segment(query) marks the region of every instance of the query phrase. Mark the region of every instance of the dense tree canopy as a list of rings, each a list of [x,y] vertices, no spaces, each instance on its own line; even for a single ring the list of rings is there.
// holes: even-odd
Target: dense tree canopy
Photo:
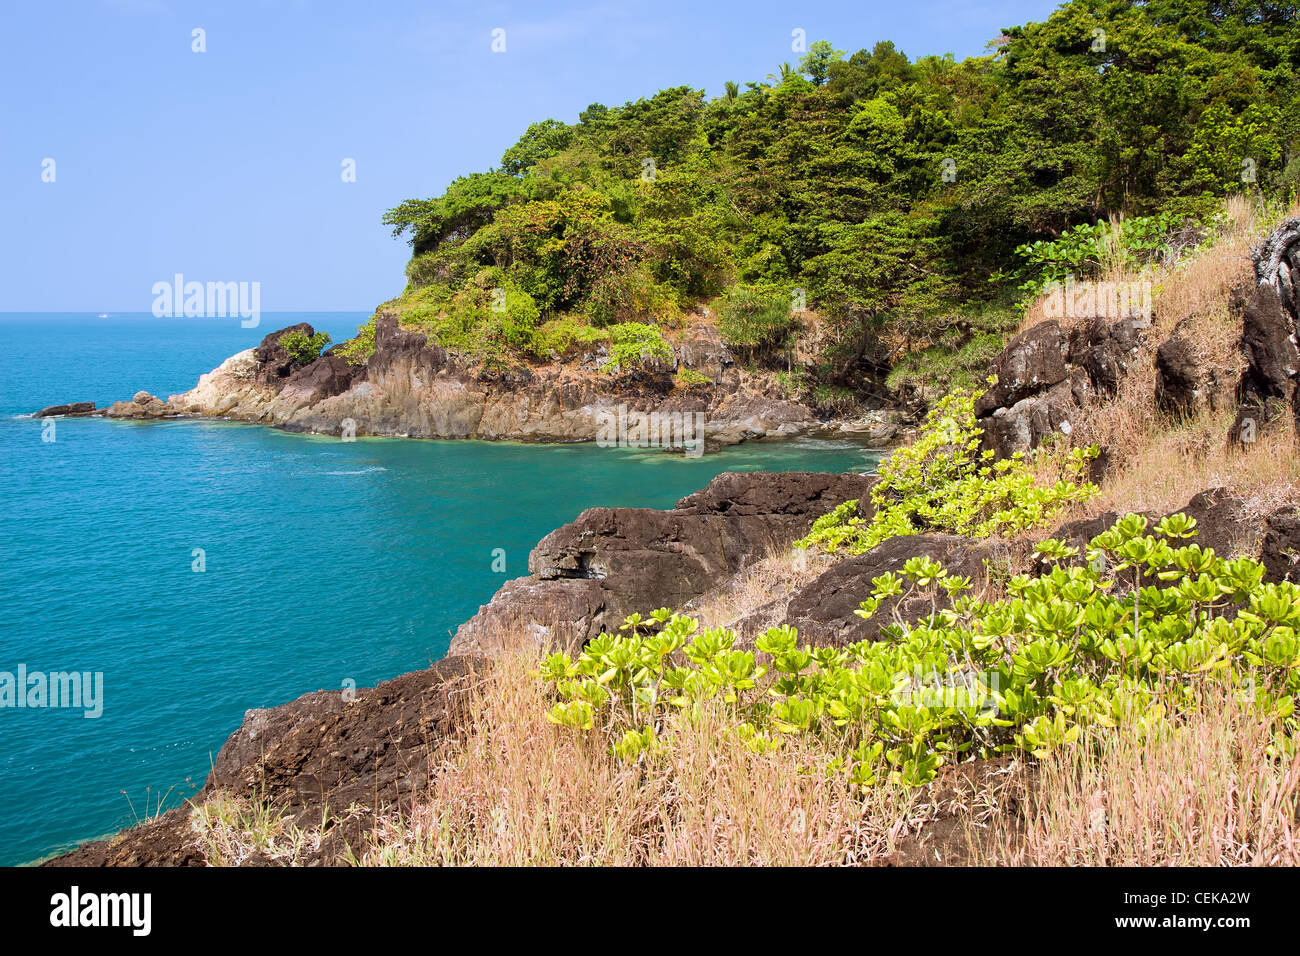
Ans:
[[[616,108],[593,103],[570,125],[551,119],[533,124],[503,156],[500,169],[458,179],[440,198],[406,201],[384,217],[397,234],[409,234],[414,248],[406,297],[427,311],[461,308],[467,291],[498,286],[526,295],[544,320],[564,316],[591,322],[659,321],[731,292],[789,299],[798,290],[852,351],[865,336],[897,324],[923,328],[926,317],[981,307],[1014,287],[1017,246],[1110,216],[1204,213],[1226,193],[1251,189],[1284,194],[1300,180],[1300,12],[1297,1],[1071,0],[1044,21],[1007,29],[978,57],[927,56],[913,61],[886,40],[846,57],[827,42],[814,43],[800,64],[707,101],[703,92],[680,86]]]

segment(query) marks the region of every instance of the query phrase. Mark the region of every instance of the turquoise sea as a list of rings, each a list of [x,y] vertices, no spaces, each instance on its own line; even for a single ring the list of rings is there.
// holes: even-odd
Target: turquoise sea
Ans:
[[[249,708],[271,706],[351,680],[363,688],[441,658],[454,631],[508,578],[527,574],[527,552],[543,535],[592,505],[668,507],[724,470],[867,470],[878,455],[854,446],[821,442],[751,444],[694,459],[650,451],[463,441],[364,439],[350,443],[233,422],[58,420],[52,440],[30,413],[49,404],[88,400],[104,405],[144,388],[163,398],[190,388],[200,375],[275,329],[306,319],[341,342],[366,316],[352,313],[266,314],[258,329],[242,329],[237,319],[157,319],[149,315],[0,314],[0,673],[67,671],[103,673],[102,715],[87,719],[81,710],[0,707],[0,865],[25,862],[123,827],[191,795],[202,784],[213,756]],[[506,572],[493,572],[493,552],[504,548]]]

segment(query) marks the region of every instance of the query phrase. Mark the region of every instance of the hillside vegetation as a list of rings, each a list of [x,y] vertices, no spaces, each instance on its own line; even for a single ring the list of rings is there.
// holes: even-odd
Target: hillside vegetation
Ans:
[[[1019,306],[1050,279],[1103,267],[1109,259],[1132,265],[1167,259],[1198,240],[1224,195],[1241,191],[1285,196],[1300,178],[1300,40],[1297,3],[1207,3],[1194,0],[1073,0],[1043,22],[1005,29],[979,57],[908,56],[886,40],[850,55],[820,40],[798,61],[709,100],[704,91],[680,86],[616,108],[592,103],[572,124],[547,118],[530,126],[493,169],[459,178],[438,197],[411,199],[388,211],[383,220],[413,244],[405,292],[386,306],[442,344],[499,363],[556,359],[593,344],[633,341],[630,356],[662,354],[661,336],[701,313],[747,362],[786,370],[792,391],[875,386],[892,371],[891,385],[969,385],[1020,320]],[[796,369],[791,348],[801,330],[811,333]]]

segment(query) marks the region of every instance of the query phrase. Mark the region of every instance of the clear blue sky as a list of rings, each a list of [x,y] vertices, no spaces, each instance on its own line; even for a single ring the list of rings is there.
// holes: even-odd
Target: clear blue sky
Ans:
[[[436,195],[456,176],[493,166],[530,122],[549,117],[571,122],[591,102],[617,105],[673,85],[691,85],[718,96],[726,80],[754,81],[799,56],[790,50],[794,27],[851,53],[889,38],[911,57],[932,53],[979,54],[1003,26],[1044,19],[1057,4],[1049,0],[887,2],[596,2],[592,3],[400,2],[97,0],[78,2],[0,0],[0,311],[149,311],[152,285],[181,271],[189,281],[260,281],[263,310],[368,310],[401,290],[408,247],[379,222],[383,211],[408,197]],[[506,53],[491,52],[491,31],[506,30]],[[206,53],[192,53],[192,29],[206,30]],[[355,159],[357,182],[341,181],[343,159]],[[55,159],[55,183],[41,182],[45,158]]]

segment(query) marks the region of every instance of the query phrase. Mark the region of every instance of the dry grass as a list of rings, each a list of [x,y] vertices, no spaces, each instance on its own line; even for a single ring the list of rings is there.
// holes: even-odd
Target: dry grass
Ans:
[[[734,627],[736,622],[774,603],[782,612],[790,597],[836,563],[836,557],[819,552],[794,549],[769,556],[753,563],[727,580],[721,585],[685,605],[681,611],[694,617],[705,627]]]
[[[1110,452],[1113,464],[1098,496],[1065,517],[1091,517],[1107,511],[1171,511],[1185,504],[1193,494],[1211,487],[1224,487],[1246,503],[1242,519],[1252,522],[1295,495],[1300,483],[1300,461],[1294,453],[1296,435],[1291,422],[1276,422],[1248,452],[1228,446],[1227,436],[1236,414],[1234,390],[1245,364],[1240,348],[1241,316],[1230,306],[1234,291],[1245,292],[1254,284],[1249,251],[1280,217],[1278,211],[1261,208],[1242,197],[1232,197],[1225,205],[1224,227],[1211,245],[1156,277],[1153,320],[1114,397],[1101,398],[1085,411],[1087,427],[1076,431],[1075,440],[1098,444]],[[1179,420],[1157,411],[1155,357],[1157,346],[1176,333],[1191,344],[1207,381],[1203,406],[1187,420]],[[1031,309],[1026,321],[1042,315],[1041,301]],[[1136,277],[1117,274],[1107,278],[1122,282]],[[1299,209],[1293,208],[1280,215],[1294,215]]]
[[[795,740],[779,751],[756,755],[724,731],[727,715],[717,712],[672,731],[673,746],[649,763],[624,764],[605,751],[598,735],[580,734],[550,725],[543,717],[549,701],[532,672],[536,661],[517,656],[500,660],[479,692],[472,733],[442,754],[426,798],[411,812],[386,816],[376,827],[357,862],[370,865],[818,865],[863,863],[888,857],[897,842],[919,824],[912,809],[915,794],[886,786],[862,795],[852,793],[840,774],[829,779],[820,771],[829,755],[816,741]]]
[[[1300,756],[1276,758],[1266,752],[1274,740],[1273,728],[1224,687],[1208,689],[1200,705],[1179,728],[1165,728],[1144,738],[1132,732],[1110,733],[1039,761],[1030,791],[1013,814],[994,817],[986,827],[967,830],[974,852],[989,863],[1007,865],[1207,866],[1300,864]]]
[[[236,866],[256,862],[293,866],[320,848],[323,828],[315,827],[304,829],[294,824],[283,808],[277,808],[262,800],[244,800],[222,793],[215,793],[203,802],[194,805],[190,815],[190,826],[195,835],[195,840],[209,866]]]
[[[1141,446],[1103,484],[1099,495],[1089,500],[1079,513],[1092,517],[1109,511],[1151,511],[1167,513],[1185,504],[1192,495],[1209,488],[1224,487],[1244,502],[1242,520],[1256,524],[1268,513],[1300,496],[1300,456],[1296,456],[1296,436],[1291,421],[1282,421],[1260,433],[1258,441],[1246,451],[1227,444],[1225,437],[1235,417],[1232,409],[1210,410],[1184,422],[1173,423],[1136,437]]]

